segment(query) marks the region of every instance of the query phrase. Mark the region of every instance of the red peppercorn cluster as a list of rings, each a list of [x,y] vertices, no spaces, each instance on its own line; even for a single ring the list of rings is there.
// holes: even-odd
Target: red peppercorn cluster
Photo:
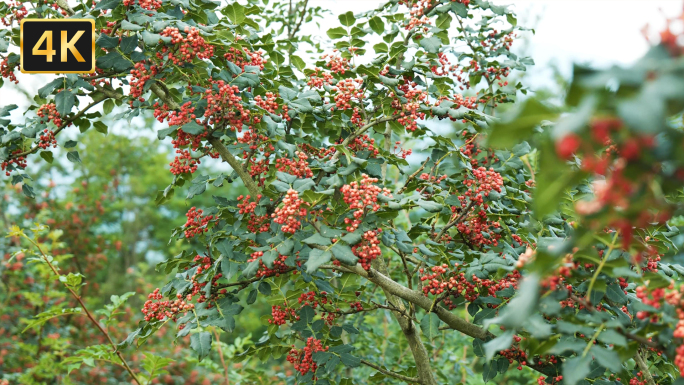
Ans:
[[[412,30],[419,27],[424,26],[423,31],[426,32],[428,31],[427,25],[431,24],[429,18],[425,15],[425,11],[431,6],[432,0],[416,0],[412,2],[406,1],[400,1],[399,4],[406,4],[409,8],[409,12],[410,18],[406,23],[404,27],[407,30]]]
[[[267,92],[263,98],[259,95],[255,96],[254,99],[257,105],[270,113],[275,113],[279,106],[275,101],[278,96],[271,92]]]
[[[145,100],[141,97],[144,91],[144,86],[146,82],[158,73],[157,66],[153,65],[147,66],[142,62],[138,62],[130,72],[132,78],[129,80],[130,88],[130,94],[132,98],[140,98],[138,99],[141,103]],[[134,101],[131,100],[131,106]]]
[[[241,195],[237,198],[239,202],[237,206],[241,215],[249,215],[247,226],[249,231],[254,233],[267,232],[270,226],[269,217],[267,214],[259,216],[254,213],[258,201],[261,200],[261,193],[257,197],[256,201],[250,202],[251,197],[248,195],[244,197]]]
[[[171,43],[175,45],[178,44],[180,45],[173,51],[167,47],[163,47],[161,51],[156,54],[159,59],[163,59],[164,54],[168,52],[168,59],[172,61],[175,65],[179,65],[185,62],[191,62],[194,58],[203,59],[209,59],[213,56],[214,48],[211,44],[207,43],[199,33],[199,29],[192,27],[185,27],[184,31],[185,37],[177,28],[171,27],[167,27],[159,34],[166,37],[171,37]]]
[[[405,159],[412,154],[412,149],[409,149],[407,150],[399,147],[401,143],[400,141],[396,141],[394,147],[395,153],[398,148],[400,151],[401,152],[397,155],[403,159]],[[376,149],[376,153],[377,155],[377,151]]]
[[[560,375],[555,377],[549,378],[550,382],[546,382],[547,378],[542,376],[537,379],[537,381],[538,385],[553,384],[560,384],[564,376]]]
[[[55,103],[50,103],[48,104],[44,104],[40,106],[37,112],[37,116],[46,119],[44,120],[41,119],[41,123],[47,123],[51,121],[58,127],[62,126],[63,121],[60,115],[57,111]]]
[[[379,246],[380,242],[378,236],[383,229],[379,228],[378,229],[364,232],[362,240],[351,248],[353,253],[358,259],[358,264],[359,262],[366,271],[370,270],[371,266],[371,262],[382,254],[381,249]]]
[[[194,308],[194,304],[187,302],[180,293],[177,294],[175,300],[164,300],[159,288],[156,288],[153,292],[148,295],[148,299],[141,310],[144,315],[145,321],[149,321],[156,320],[161,321],[167,318],[175,321],[180,313],[184,314]],[[191,296],[188,296],[187,300],[190,300]]]
[[[309,79],[306,84],[311,87],[318,88],[322,88],[326,85],[332,85],[334,81],[334,78],[332,74],[325,72],[319,68],[315,68],[314,72],[309,75]]]
[[[396,96],[394,92],[391,92],[387,95],[393,99],[391,106],[395,110],[395,114],[399,114],[400,118],[397,119],[397,122],[404,126],[407,131],[415,131],[417,128],[417,120],[421,119],[425,119],[426,114],[423,112],[419,112],[420,104],[427,102],[427,92],[417,89],[417,84],[414,82],[406,82],[396,87],[405,94],[401,98],[409,100],[404,103],[400,98]]]
[[[287,307],[281,308],[281,306],[273,305],[272,308],[272,318],[268,320],[269,324],[279,325],[283,325],[289,320],[298,320],[301,318],[295,314],[295,310]]]
[[[158,10],[162,5],[162,1],[160,0],[123,0],[123,5],[127,7],[131,5],[133,5],[137,2],[140,7],[144,9],[151,10]]]
[[[303,375],[307,374],[309,372],[315,372],[318,366],[313,360],[312,355],[314,353],[328,350],[328,346],[323,347],[321,341],[316,339],[313,337],[309,337],[306,342],[306,346],[301,349],[295,349],[293,345],[287,357],[287,361],[293,364],[296,371]]]
[[[46,129],[44,129],[42,133],[39,137],[38,147],[42,149],[46,149],[50,147],[56,148],[57,146],[57,142],[53,131]]]
[[[187,220],[184,226],[185,229],[184,232],[186,238],[191,238],[199,234],[204,233],[208,231],[207,224],[213,219],[213,215],[203,217],[203,210],[199,209],[196,209],[196,207],[192,207],[186,214]]]
[[[263,261],[260,260],[258,269],[255,275],[257,278],[266,277],[279,276],[284,273],[291,271],[294,275],[298,272],[287,266],[285,262],[288,256],[283,255],[279,255],[273,263],[273,268],[268,268]],[[263,252],[258,251],[251,254],[247,262],[252,262],[258,259],[263,256]],[[301,266],[301,261],[299,261],[299,256],[297,252],[296,257],[297,261],[295,263],[299,266]]]
[[[432,73],[438,76],[449,76],[455,73],[458,69],[458,65],[452,65],[445,52],[438,52],[438,64],[432,65],[430,69]]]
[[[284,158],[277,159],[275,164],[276,170],[297,176],[299,178],[309,178],[313,177],[313,173],[309,166],[307,161],[308,157],[303,151],[295,151],[296,160],[292,159]]]
[[[323,60],[327,60],[325,66],[329,68],[331,72],[340,74],[344,75],[346,71],[350,69],[349,60],[334,54],[325,54],[320,57]],[[338,50],[334,50],[335,53]]]
[[[646,379],[642,379],[643,373],[640,371],[636,373],[637,377],[634,377],[630,379],[629,385],[646,385],[647,383]]]
[[[478,205],[483,205],[483,196],[489,196],[489,192],[493,190],[500,193],[503,186],[503,179],[500,174],[491,168],[488,171],[485,167],[480,167],[472,171],[474,179],[468,178],[464,180],[464,185],[470,189],[457,198],[462,202],[462,207],[466,207],[466,197],[473,201]]]
[[[379,150],[376,146],[376,142],[374,138],[369,137],[369,136],[364,134],[356,137],[355,139],[348,144],[348,149],[354,154],[360,151],[366,151],[370,152],[369,158],[375,158],[379,154]]]
[[[25,169],[27,165],[27,161],[25,156],[16,156],[22,152],[22,149],[17,149],[12,152],[12,156],[9,160],[3,161],[0,165],[0,170],[5,171],[5,176],[10,176],[11,172],[16,169]]]
[[[335,93],[334,96],[335,108],[341,110],[352,109],[351,103],[354,98],[360,102],[364,96],[364,91],[362,87],[363,79],[358,78],[356,79],[347,78],[339,81],[332,89]]]
[[[343,195],[344,202],[348,204],[350,209],[355,210],[353,213],[353,220],[349,218],[345,218],[345,224],[348,225],[346,229],[349,233],[355,231],[361,223],[361,218],[365,215],[366,208],[370,207],[371,210],[378,211],[380,206],[377,202],[379,193],[388,197],[392,197],[390,190],[386,188],[381,188],[373,184],[377,182],[378,178],[372,178],[365,174],[362,174],[362,179],[359,183],[355,181],[341,187],[340,191]]]
[[[11,11],[12,16],[8,19],[5,17],[0,18],[3,24],[8,27],[15,21],[20,22],[28,13],[28,11],[24,5],[23,1],[17,0],[10,0],[5,4]]]
[[[264,64],[267,63],[267,59],[263,58],[261,52],[257,51],[253,52],[243,47],[242,50],[234,47],[230,47],[224,57],[227,61],[231,62],[239,67],[244,70],[245,66],[254,66],[259,67],[262,71],[264,68]]]
[[[229,128],[233,131],[242,132],[243,125],[250,126],[250,114],[249,110],[243,107],[241,94],[237,86],[231,85],[221,80],[215,81],[211,80],[212,86],[205,91],[206,95],[207,105],[204,116],[209,119],[209,124],[216,124],[227,123]],[[214,85],[218,89],[214,92]]]
[[[433,176],[427,173],[422,173],[419,177],[419,179],[431,182],[432,183],[438,184],[443,180],[447,179],[448,177],[447,175],[437,176]]]
[[[285,198],[283,200],[283,206],[276,208],[272,216],[274,222],[282,225],[281,230],[286,233],[295,233],[301,226],[300,219],[307,215],[307,209],[301,206],[307,203],[300,199],[297,191],[293,189],[289,189],[286,194]]]
[[[19,61],[11,65],[9,63],[9,57],[5,57],[0,63],[0,76],[7,79],[11,82],[17,84],[19,83],[14,72],[15,68],[19,66]]]
[[[304,306],[309,306],[315,309],[320,305],[318,304],[324,305],[328,303],[328,300],[326,296],[327,293],[323,291],[321,293],[321,297],[320,302],[316,297],[316,291],[303,292],[298,299],[299,304],[303,307]]]
[[[516,270],[510,273],[498,280],[486,279],[481,279],[474,275],[472,275],[470,283],[467,279],[464,272],[459,272],[462,268],[459,263],[455,263],[455,270],[449,271],[448,265],[444,264],[431,267],[429,272],[422,268],[419,270],[422,287],[425,296],[433,295],[438,296],[446,292],[450,295],[443,297],[443,301],[450,309],[454,308],[451,297],[455,298],[462,297],[471,302],[476,300],[480,296],[485,294],[492,297],[497,297],[497,292],[510,287],[517,289],[521,277],[520,272]],[[488,304],[488,306],[494,308],[499,307],[496,305]]]

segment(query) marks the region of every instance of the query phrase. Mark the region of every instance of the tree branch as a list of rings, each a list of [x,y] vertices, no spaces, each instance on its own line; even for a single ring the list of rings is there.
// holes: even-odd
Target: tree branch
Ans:
[[[86,113],[89,109],[98,104],[108,98],[106,96],[95,100],[89,104],[77,113],[70,118],[64,119],[62,125],[52,132],[55,136],[70,124],[74,121],[78,119]],[[40,147],[37,145],[35,145],[29,149],[20,153],[13,154],[8,158],[13,159],[19,157],[24,156],[35,153]]]
[[[642,357],[638,350],[637,351],[634,356],[636,362],[640,369],[640,370],[644,376],[645,380],[647,381],[648,385],[656,385],[656,384],[648,368],[648,366]]]
[[[262,194],[259,188],[247,171],[245,171],[242,165],[221,141],[219,138],[211,137],[207,140],[219,154],[223,160],[229,164],[238,175],[252,196],[256,198],[256,196]],[[149,89],[171,108],[175,110],[180,109],[180,105],[156,83],[154,83]]]
[[[418,383],[422,384],[421,380],[417,378],[405,376],[385,369],[368,361],[361,359],[361,363],[374,369],[388,376],[396,378],[409,383]]]

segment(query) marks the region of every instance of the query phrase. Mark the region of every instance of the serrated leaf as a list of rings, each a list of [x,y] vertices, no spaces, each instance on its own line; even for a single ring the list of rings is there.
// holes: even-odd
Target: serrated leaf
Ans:
[[[336,259],[343,263],[347,265],[353,266],[357,263],[358,259],[353,253],[350,247],[339,242],[334,244],[331,250]]]
[[[72,92],[67,90],[60,91],[55,97],[55,103],[57,111],[61,117],[66,117],[70,113],[73,106],[75,102],[75,96]]]
[[[192,334],[190,338],[190,347],[197,353],[199,362],[210,353],[211,349],[212,341],[212,336],[210,332],[201,331],[201,332]]]
[[[420,46],[430,53],[435,53],[439,52],[439,50],[442,44],[440,39],[436,37],[432,36],[434,37],[424,38],[420,40]]]
[[[307,273],[312,273],[318,269],[322,265],[327,263],[331,261],[332,256],[332,252],[316,249],[312,249],[309,255],[309,258],[305,264],[307,268]]]

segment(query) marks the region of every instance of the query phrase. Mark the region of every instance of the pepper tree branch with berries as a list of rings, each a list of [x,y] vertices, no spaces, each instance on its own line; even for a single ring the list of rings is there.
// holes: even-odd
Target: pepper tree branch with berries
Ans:
[[[32,179],[29,162],[52,159],[55,147],[66,147],[69,161],[80,161],[78,151],[60,141],[64,132],[107,129],[101,112],[88,112],[101,103],[105,115],[120,111],[118,118],[153,115],[160,125],[156,136],[174,145],[168,187],[155,197],[161,205],[176,191],[188,191],[188,199],[214,188],[214,206],[191,208],[171,236],[185,246],[180,255],[166,259],[157,267],[168,274],[168,284],[150,293],[142,309],[142,320],[126,339],[107,348],[122,361],[135,382],[140,382],[123,355],[141,347],[148,337],[169,328],[179,340],[188,338],[200,361],[211,355],[220,331],[230,333],[250,311],[268,303],[261,340],[231,360],[274,359],[290,362],[296,383],[345,383],[349,377],[427,384],[453,382],[454,366],[442,349],[462,348],[469,368],[481,373],[482,381],[521,383],[533,378],[540,384],[681,384],[684,371],[684,305],[680,288],[684,267],[676,263],[678,227],[683,225],[681,188],[684,180],[684,135],[668,121],[684,111],[684,71],[679,63],[684,51],[668,28],[644,59],[631,68],[601,72],[577,67],[563,108],[554,108],[528,95],[525,86],[514,80],[533,63],[510,52],[515,39],[526,33],[509,8],[481,0],[392,0],[369,12],[342,14],[321,45],[302,33],[304,23],[316,23],[321,11],[305,1],[284,3],[132,0],[88,0],[77,5],[49,0],[29,10],[21,0],[1,6],[1,76],[15,83],[19,57],[7,49],[16,42],[17,22],[35,13],[43,17],[87,16],[95,18],[98,30],[96,75],[61,76],[41,88],[21,123],[10,118],[14,105],[0,107],[0,163],[5,176],[32,198],[42,187]],[[401,349],[373,349],[380,333],[372,324],[390,314]],[[229,164],[231,173],[214,175],[201,161],[207,157]],[[619,79],[617,90],[606,92],[606,79]],[[68,359],[77,366],[88,359],[77,354]]]

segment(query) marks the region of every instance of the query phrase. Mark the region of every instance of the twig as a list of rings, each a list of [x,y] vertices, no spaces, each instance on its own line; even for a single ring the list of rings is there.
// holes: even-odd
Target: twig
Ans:
[[[398,194],[402,194],[406,189],[409,183],[423,170],[430,159],[430,157],[427,157],[423,164],[412,174],[408,177],[404,185],[398,192]]]
[[[444,226],[440,232],[434,239],[434,240],[438,240],[452,227],[457,224],[461,222],[465,216],[469,213],[470,209],[474,206],[475,202],[471,201],[466,208],[464,208],[460,215],[455,219]]]
[[[67,285],[66,280],[62,281],[61,279],[61,275],[48,258],[46,254],[38,243],[22,232],[20,235],[36,246],[41,254],[43,259],[53,272],[59,279],[71,294],[72,296],[80,305],[88,319],[93,323],[106,338],[114,350],[114,352],[122,362],[123,366],[135,382],[136,384],[140,385],[140,382],[137,377],[128,364],[109,334],[93,316],[86,306],[81,297],[72,289]]]
[[[363,359],[361,359],[361,363],[374,369],[388,376],[396,378],[409,383],[423,383],[417,378],[405,376],[385,369],[381,367]]]

